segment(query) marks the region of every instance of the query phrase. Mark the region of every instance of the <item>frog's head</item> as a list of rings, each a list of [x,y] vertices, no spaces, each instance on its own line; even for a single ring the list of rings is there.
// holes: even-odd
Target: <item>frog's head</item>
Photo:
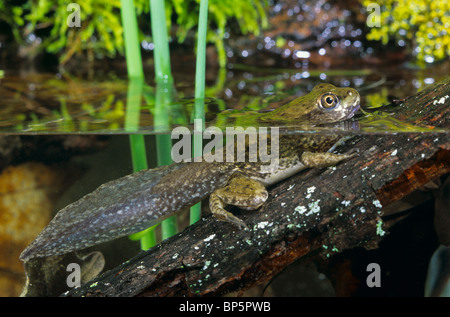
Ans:
[[[351,118],[359,108],[360,98],[359,94],[354,88],[339,88],[329,84],[319,84],[307,95],[300,97],[277,109],[272,114],[268,114],[271,120],[285,121],[306,122],[314,124],[331,123],[345,120]]]
[[[355,113],[360,107],[360,95],[355,89],[347,87],[343,88],[339,88],[329,84],[318,84],[310,93],[312,100],[314,97],[314,102],[311,103],[309,111],[305,114],[309,122],[314,123],[328,123],[342,121],[353,117]]]

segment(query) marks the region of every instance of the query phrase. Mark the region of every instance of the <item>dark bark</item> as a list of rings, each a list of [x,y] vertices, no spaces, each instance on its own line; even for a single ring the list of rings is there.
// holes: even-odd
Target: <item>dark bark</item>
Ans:
[[[394,135],[357,135],[341,148],[341,153],[354,148],[359,150],[359,156],[335,167],[321,170],[308,170],[285,181],[270,190],[269,199],[260,210],[246,212],[236,209],[235,213],[245,221],[250,230],[238,230],[230,224],[216,221],[209,215],[200,221],[148,251],[142,253],[118,267],[105,273],[91,282],[68,293],[69,296],[212,296],[245,289],[268,280],[297,259],[315,255],[327,257],[355,247],[375,248],[389,230],[382,219],[383,209],[433,179],[450,171],[450,141],[447,133],[401,133]],[[431,86],[417,95],[408,98],[394,110],[393,117],[409,124],[450,129],[450,88],[449,79]]]

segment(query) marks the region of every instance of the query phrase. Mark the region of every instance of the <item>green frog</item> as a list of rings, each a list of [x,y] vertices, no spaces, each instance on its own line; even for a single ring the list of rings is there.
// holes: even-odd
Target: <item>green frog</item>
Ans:
[[[330,123],[345,120],[352,117],[359,108],[347,106],[350,104],[359,103],[359,95],[357,91],[351,88],[337,88],[330,84],[321,84],[316,86],[309,94],[298,98],[272,111],[265,111],[261,112],[253,111],[228,110],[224,111],[217,116],[221,119],[216,120],[218,125],[235,125],[247,127],[248,126],[272,126],[276,124],[287,125],[291,123],[296,125]]]
[[[337,135],[281,135],[279,141],[279,159],[277,165],[267,169],[267,162],[220,162],[203,160],[199,162],[183,162],[135,173],[104,184],[91,193],[60,210],[49,224],[22,253],[20,258],[25,261],[35,258],[59,255],[82,249],[145,229],[208,197],[211,212],[219,220],[227,222],[239,228],[248,230],[247,225],[225,208],[230,204],[245,210],[256,210],[268,199],[267,187],[287,178],[306,168],[321,168],[334,165],[344,160],[352,158],[355,154],[336,154],[326,151],[341,138]],[[250,114],[255,116],[254,120],[266,123],[275,122],[289,122],[306,121],[314,124],[336,122],[351,118],[358,109],[360,98],[358,92],[351,88],[338,88],[330,84],[320,84],[309,93],[271,112],[260,114]]]

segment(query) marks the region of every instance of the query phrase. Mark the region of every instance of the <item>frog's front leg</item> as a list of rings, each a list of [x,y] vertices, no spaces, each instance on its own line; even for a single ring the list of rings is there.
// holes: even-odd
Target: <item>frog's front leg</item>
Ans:
[[[263,184],[244,175],[240,174],[236,174],[231,177],[227,185],[214,191],[210,196],[209,203],[211,211],[218,220],[230,222],[238,226],[239,227],[248,228],[244,222],[224,209],[228,205],[233,205],[246,210],[254,210],[260,207],[268,198],[268,193]]]

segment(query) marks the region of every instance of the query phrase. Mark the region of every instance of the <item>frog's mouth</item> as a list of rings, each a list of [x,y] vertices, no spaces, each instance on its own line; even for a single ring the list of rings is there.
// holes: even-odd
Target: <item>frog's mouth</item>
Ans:
[[[360,108],[360,97],[358,93],[355,94],[357,95],[352,98],[354,99],[348,102],[349,106],[346,110],[347,114],[344,120],[352,118],[355,114]]]
[[[350,112],[347,117],[347,119],[348,119],[352,118],[355,114],[360,108],[360,104],[358,103],[356,106],[352,107],[351,111]]]

